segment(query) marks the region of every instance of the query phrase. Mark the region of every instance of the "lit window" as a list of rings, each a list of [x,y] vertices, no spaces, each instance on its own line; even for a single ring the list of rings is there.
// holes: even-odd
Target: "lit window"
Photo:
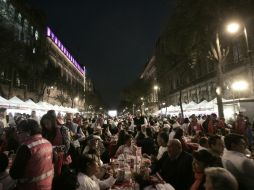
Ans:
[[[39,38],[39,34],[37,30],[35,32],[35,39],[38,40]]]
[[[21,24],[21,21],[22,17],[20,13],[18,15],[18,23]]]

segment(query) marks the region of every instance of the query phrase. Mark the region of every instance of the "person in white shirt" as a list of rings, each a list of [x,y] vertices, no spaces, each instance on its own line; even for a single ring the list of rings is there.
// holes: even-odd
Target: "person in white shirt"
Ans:
[[[97,162],[93,159],[83,155],[83,156],[80,157],[79,164],[79,172],[77,176],[79,187],[78,186],[77,190],[104,190],[111,187],[115,182],[116,180],[116,174],[113,169],[113,172],[107,179],[103,180],[99,180],[99,179],[95,177],[95,175],[99,170],[99,166]]]
[[[225,138],[224,140],[225,144],[227,150],[223,153],[222,160],[223,166],[233,174],[237,180],[239,184],[239,189],[253,190],[254,188],[254,161],[246,157],[245,152],[247,145],[244,139],[244,137],[238,134],[228,134]]]

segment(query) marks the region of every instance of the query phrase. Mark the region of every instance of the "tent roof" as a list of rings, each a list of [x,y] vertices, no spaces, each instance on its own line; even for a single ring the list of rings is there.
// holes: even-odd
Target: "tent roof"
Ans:
[[[26,103],[17,97],[15,96],[10,99],[9,100],[10,103],[21,104],[22,104]]]

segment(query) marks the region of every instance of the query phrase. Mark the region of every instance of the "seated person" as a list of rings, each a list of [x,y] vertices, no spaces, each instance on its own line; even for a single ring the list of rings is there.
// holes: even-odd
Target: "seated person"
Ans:
[[[192,169],[192,156],[186,152],[183,151],[181,142],[177,139],[174,139],[169,141],[168,146],[168,151],[164,153],[161,159],[154,163],[152,173],[156,173],[157,172],[160,174],[164,181],[172,185],[175,189],[180,190],[189,190],[194,181],[194,177]]]
[[[83,154],[80,158],[79,163],[79,172],[77,178],[78,178],[79,188],[76,189],[79,190],[104,190],[109,188],[115,183],[116,179],[116,174],[113,169],[113,171],[107,179],[103,180],[99,180],[99,179],[95,177],[96,174],[99,170],[99,166],[95,160],[84,155]]]
[[[126,134],[125,137],[124,141],[124,145],[121,145],[118,149],[115,156],[117,157],[121,154],[135,155],[136,153],[137,148],[134,144],[133,146],[132,140],[132,136],[128,134]]]

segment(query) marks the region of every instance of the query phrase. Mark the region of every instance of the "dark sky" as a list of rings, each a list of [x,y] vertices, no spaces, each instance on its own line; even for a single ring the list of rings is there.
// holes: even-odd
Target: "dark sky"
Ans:
[[[101,94],[106,103],[112,107],[115,107],[119,101],[120,92],[125,86],[138,77],[152,53],[154,49],[155,43],[167,20],[170,13],[170,0],[71,0],[29,0],[32,4],[46,12],[48,24],[65,46],[80,64],[86,66],[88,74],[94,82],[96,88]]]

